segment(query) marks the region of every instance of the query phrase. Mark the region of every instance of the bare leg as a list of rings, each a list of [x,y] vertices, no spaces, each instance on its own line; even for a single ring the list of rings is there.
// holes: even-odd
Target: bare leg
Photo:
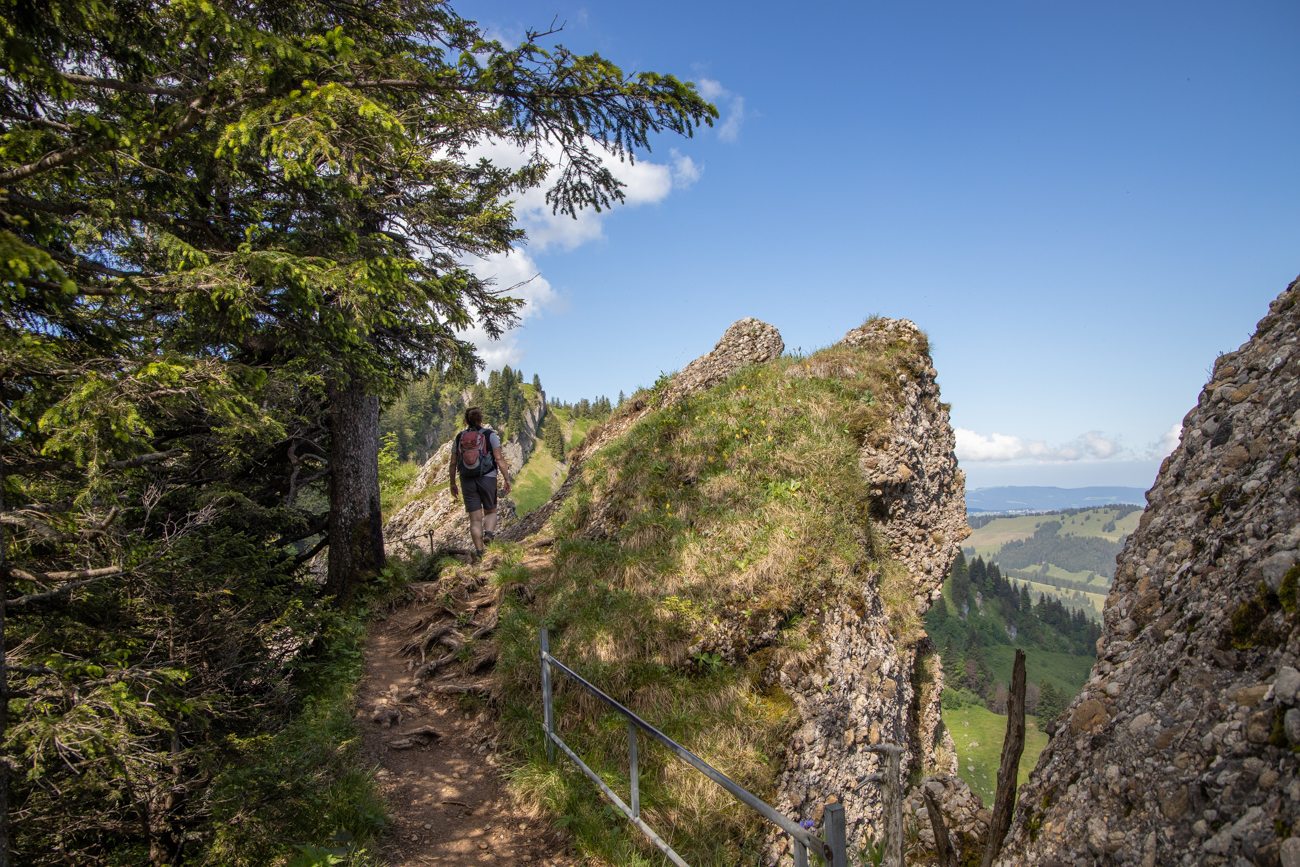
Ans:
[[[470,523],[470,529],[473,545],[476,552],[481,552],[483,548],[484,511],[480,509],[469,513]]]
[[[483,524],[484,531],[495,533],[498,525],[498,512],[495,510],[484,513]]]

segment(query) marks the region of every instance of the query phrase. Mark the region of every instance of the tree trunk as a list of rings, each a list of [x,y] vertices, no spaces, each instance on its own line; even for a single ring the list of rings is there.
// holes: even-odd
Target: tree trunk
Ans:
[[[959,861],[948,832],[945,819],[938,803],[928,789],[921,787],[935,841],[939,867],[959,867]]]
[[[1025,732],[1026,661],[1024,650],[1016,649],[1015,655],[1006,734],[1002,749],[996,796],[989,828],[989,835],[983,860],[982,867],[991,867],[999,852],[1012,821],[1015,806],[1019,763],[1025,743]]]
[[[343,604],[349,604],[364,574],[378,572],[385,564],[378,470],[379,438],[379,398],[366,393],[355,378],[347,387],[330,389],[331,457],[328,573],[325,590]]]
[[[9,583],[7,579],[9,568],[5,553],[6,539],[4,525],[0,522],[0,867],[9,867],[10,831],[8,798],[9,776],[8,758],[3,746],[7,738],[9,707],[9,685],[8,681],[5,606]],[[5,468],[3,454],[0,452],[0,512],[4,511]],[[0,422],[0,443],[4,442],[3,422]]]

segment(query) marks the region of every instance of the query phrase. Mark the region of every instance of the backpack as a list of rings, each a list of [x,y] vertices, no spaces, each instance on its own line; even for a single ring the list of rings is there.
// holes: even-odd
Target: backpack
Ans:
[[[495,470],[491,449],[489,431],[481,428],[470,428],[458,434],[455,447],[458,460],[458,468],[460,475],[469,478],[477,478]]]

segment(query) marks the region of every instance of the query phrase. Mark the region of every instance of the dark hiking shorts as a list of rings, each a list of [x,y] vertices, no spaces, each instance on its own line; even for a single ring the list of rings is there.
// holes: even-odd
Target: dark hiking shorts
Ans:
[[[470,478],[460,477],[466,511],[470,513],[481,509],[487,513],[495,512],[497,508],[497,474]]]

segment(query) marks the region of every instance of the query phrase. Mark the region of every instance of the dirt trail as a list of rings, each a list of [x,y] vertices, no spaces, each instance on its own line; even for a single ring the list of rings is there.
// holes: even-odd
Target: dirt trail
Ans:
[[[563,838],[550,824],[526,816],[511,802],[495,754],[495,727],[487,702],[468,697],[487,697],[491,689],[490,669],[496,650],[489,637],[502,591],[486,581],[493,559],[490,554],[483,566],[437,582],[413,585],[414,599],[373,625],[365,650],[365,672],[357,690],[358,719],[363,729],[363,757],[368,766],[379,766],[378,776],[391,810],[391,823],[380,850],[390,867],[493,864],[559,867],[573,864]],[[482,639],[469,662],[452,659],[460,642],[478,633]],[[538,557],[529,564],[545,565]]]

